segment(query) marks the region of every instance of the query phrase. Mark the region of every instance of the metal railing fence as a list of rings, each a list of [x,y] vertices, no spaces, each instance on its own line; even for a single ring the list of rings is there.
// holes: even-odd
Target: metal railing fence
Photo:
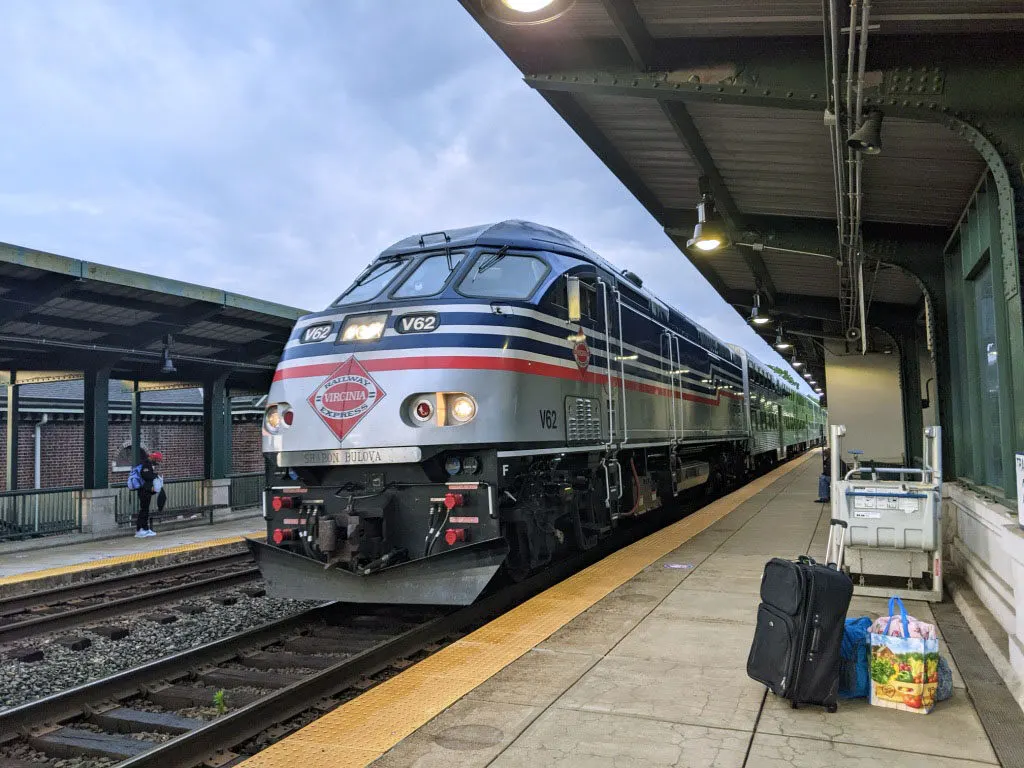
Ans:
[[[231,483],[229,497],[229,504],[232,509],[236,509],[260,505],[265,483],[265,476],[262,472],[234,474],[230,477]]]
[[[52,489],[29,489],[0,492],[0,540],[76,532],[81,530],[81,488],[56,488]]]
[[[164,487],[167,497],[165,509],[192,508],[203,506],[204,501],[204,478],[189,478],[166,481]],[[127,489],[124,485],[112,486],[116,487],[118,492],[115,498],[115,520],[118,525],[125,526],[131,523],[138,511],[139,505],[138,491]],[[157,501],[155,495],[150,506],[151,512],[157,512]]]

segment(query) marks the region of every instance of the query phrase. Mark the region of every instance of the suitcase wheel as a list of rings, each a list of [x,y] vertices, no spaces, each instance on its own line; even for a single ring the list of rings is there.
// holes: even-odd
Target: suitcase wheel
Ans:
[[[791,705],[792,709],[797,709],[799,708],[799,704],[794,700],[795,701],[791,701]]]
[[[826,706],[826,711],[831,714],[837,713],[838,707],[837,703],[831,703]]]

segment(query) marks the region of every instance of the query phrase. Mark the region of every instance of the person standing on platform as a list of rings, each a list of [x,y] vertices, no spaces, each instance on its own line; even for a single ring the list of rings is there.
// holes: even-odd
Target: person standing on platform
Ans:
[[[149,517],[150,504],[154,495],[154,482],[158,476],[157,467],[162,460],[162,452],[154,451],[148,454],[142,451],[142,461],[138,468],[138,472],[141,483],[138,487],[139,505],[136,538],[141,538],[155,536],[156,534],[151,528]]]

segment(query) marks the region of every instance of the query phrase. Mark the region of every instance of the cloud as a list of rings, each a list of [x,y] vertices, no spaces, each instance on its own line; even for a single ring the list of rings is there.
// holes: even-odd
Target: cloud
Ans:
[[[541,98],[522,82],[518,72],[456,2],[289,0],[191,0],[154,4],[114,1],[8,0],[0,38],[6,61],[0,79],[5,98],[0,104],[0,230],[9,242],[315,309],[332,301],[377,252],[409,234],[512,218],[532,219],[569,232],[620,267],[635,270],[665,299],[727,340],[743,343],[764,359],[774,355],[717,296],[639,204]]]

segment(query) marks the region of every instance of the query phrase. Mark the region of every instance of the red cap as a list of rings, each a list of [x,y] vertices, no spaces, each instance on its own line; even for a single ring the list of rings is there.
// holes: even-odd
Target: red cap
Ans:
[[[162,453],[159,451],[154,451],[148,455],[152,461],[162,461],[163,457]]]

